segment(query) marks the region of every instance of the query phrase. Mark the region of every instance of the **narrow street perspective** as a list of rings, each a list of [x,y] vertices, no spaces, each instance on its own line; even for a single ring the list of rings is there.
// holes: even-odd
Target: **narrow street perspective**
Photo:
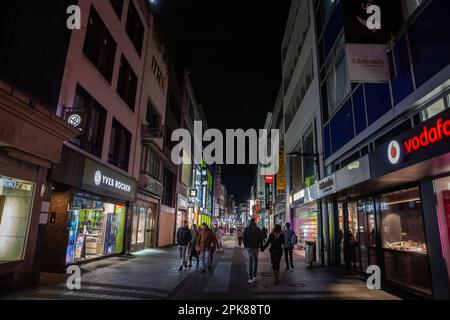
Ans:
[[[286,318],[278,311],[285,312],[324,311],[350,317],[354,307],[339,307],[344,302],[383,311],[385,306],[450,301],[450,20],[449,0],[243,0],[237,1],[199,0],[0,0],[0,300],[7,305],[15,303],[42,305],[81,304],[85,300],[99,310],[128,311],[131,304],[172,317],[196,320],[213,318]],[[96,307],[119,300],[116,308]],[[334,308],[320,308],[328,303],[340,305]]]
[[[248,267],[247,254],[244,248],[239,246],[236,236],[226,236],[224,240],[224,251],[218,253],[211,272],[203,274],[195,266],[179,271],[179,256],[176,248],[158,249],[148,249],[135,253],[131,256],[111,258],[105,261],[93,262],[82,266],[81,290],[69,290],[67,286],[68,275],[41,274],[41,283],[36,287],[19,291],[11,295],[0,295],[0,299],[74,300],[159,300],[164,299],[187,300],[288,300],[293,299],[310,300],[396,300],[400,298],[385,292],[368,289],[364,278],[357,274],[337,269],[332,270],[316,266],[310,267],[304,263],[304,256],[296,251],[294,259],[295,268],[281,273],[281,280],[278,286],[274,285],[268,253],[261,253],[257,282],[248,285]]]

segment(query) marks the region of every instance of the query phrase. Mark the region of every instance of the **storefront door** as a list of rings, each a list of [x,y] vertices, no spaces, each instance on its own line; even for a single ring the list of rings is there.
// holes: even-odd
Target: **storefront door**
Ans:
[[[151,209],[153,208],[148,208],[146,218],[146,224],[145,243],[145,247],[150,248],[151,248],[155,247],[156,237],[156,229],[155,231],[156,223],[156,210]]]

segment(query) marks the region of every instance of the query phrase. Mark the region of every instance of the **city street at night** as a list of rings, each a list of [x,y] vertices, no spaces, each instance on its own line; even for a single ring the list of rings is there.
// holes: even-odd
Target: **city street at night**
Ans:
[[[301,318],[308,314],[353,317],[384,311],[383,318],[390,314],[388,308],[415,313],[413,308],[450,301],[450,31],[450,0],[241,0],[237,2],[206,0],[1,0],[0,11],[0,303],[5,303],[5,310],[38,310],[21,306],[31,304],[53,311],[53,305],[65,306],[64,314],[96,318],[84,305],[93,307],[103,320],[109,310],[118,320],[143,307],[144,316],[162,315],[163,320],[233,319]]]
[[[218,253],[211,272],[203,274],[195,266],[178,272],[178,255],[175,248],[163,249],[150,249],[135,253],[131,256],[112,258],[105,261],[93,262],[82,266],[81,290],[75,291],[67,290],[66,275],[42,274],[40,286],[19,291],[12,295],[0,295],[0,299],[64,300],[68,299],[121,300],[158,300],[165,299],[202,301],[207,300],[329,300],[397,300],[397,297],[382,291],[374,291],[367,288],[364,278],[354,273],[336,269],[328,269],[318,266],[310,267],[304,263],[304,256],[300,253],[295,253],[295,269],[282,273],[280,285],[274,287],[270,267],[270,258],[267,253],[262,253],[260,260],[260,271],[257,277],[258,281],[252,284],[247,284],[247,261],[244,248],[238,247],[236,237],[227,236],[224,251]]]

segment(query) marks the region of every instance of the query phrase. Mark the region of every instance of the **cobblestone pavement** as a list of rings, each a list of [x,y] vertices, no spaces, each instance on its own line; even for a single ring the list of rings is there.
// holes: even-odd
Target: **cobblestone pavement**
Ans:
[[[161,249],[148,249],[126,257],[115,257],[82,265],[82,277],[81,290],[68,290],[66,284],[67,274],[42,274],[40,283],[38,286],[4,295],[0,299],[52,299],[77,300],[81,299],[134,300],[159,300],[164,299],[187,300],[230,300],[253,299],[263,300],[292,299],[308,300],[315,299],[338,299],[391,300],[397,298],[383,291],[370,291],[361,276],[339,269],[315,267],[310,268],[302,262],[304,257],[297,252],[295,256],[295,270],[281,272],[280,285],[274,286],[270,266],[270,259],[267,252],[261,254],[258,278],[258,282],[251,285],[247,283],[247,255],[244,249],[237,247],[236,238],[228,237],[225,241],[225,249],[215,255],[212,272],[200,274],[195,267],[186,269],[180,272],[178,269],[179,263],[177,248]]]

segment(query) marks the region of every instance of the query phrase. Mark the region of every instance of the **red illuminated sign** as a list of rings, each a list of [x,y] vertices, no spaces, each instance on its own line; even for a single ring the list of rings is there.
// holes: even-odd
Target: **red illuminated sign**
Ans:
[[[266,175],[265,178],[265,183],[273,183],[274,181],[274,176],[272,175]]]
[[[425,148],[430,145],[440,141],[450,136],[450,120],[444,120],[443,118],[439,118],[433,127],[429,128],[426,125],[423,129],[421,133],[409,139],[404,141],[405,152],[409,154],[422,148]]]

